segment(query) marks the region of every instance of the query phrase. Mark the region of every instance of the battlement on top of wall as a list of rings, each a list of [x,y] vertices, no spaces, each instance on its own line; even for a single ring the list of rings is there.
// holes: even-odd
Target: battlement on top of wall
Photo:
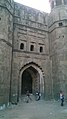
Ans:
[[[14,11],[15,15],[14,13],[15,17],[14,22],[18,24],[20,24],[32,27],[39,28],[44,30],[47,29],[47,25],[48,25],[47,21],[48,17],[48,14],[44,12],[42,12],[33,8],[20,4],[15,2],[15,6]]]

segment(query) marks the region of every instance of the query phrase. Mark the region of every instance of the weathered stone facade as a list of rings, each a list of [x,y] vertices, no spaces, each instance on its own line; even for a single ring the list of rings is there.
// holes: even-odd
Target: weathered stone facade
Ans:
[[[62,2],[54,0],[50,0],[51,5],[52,9],[50,14],[45,13],[29,7],[16,3],[12,0],[0,0],[0,105],[7,104],[10,102],[14,103],[18,102],[22,95],[26,93],[25,91],[28,90],[32,93],[35,94],[36,91],[40,91],[44,99],[57,99],[59,95],[59,91],[62,90],[64,91],[65,97],[67,100],[67,93],[66,95],[67,87],[67,74],[66,70],[67,64],[67,50],[66,46],[67,44],[66,40],[67,34],[67,8],[65,1],[66,0],[61,0]]]
[[[53,87],[53,94],[54,98],[59,97],[57,96],[59,91],[59,90],[63,90],[65,95],[66,100],[67,98],[67,1],[65,0],[57,0],[59,1],[53,0],[55,1],[51,0],[51,4],[53,4],[54,3],[52,11],[49,16],[48,22],[49,32],[49,36],[50,48],[49,53],[50,51],[49,55],[50,53],[50,59],[52,63],[52,71]]]

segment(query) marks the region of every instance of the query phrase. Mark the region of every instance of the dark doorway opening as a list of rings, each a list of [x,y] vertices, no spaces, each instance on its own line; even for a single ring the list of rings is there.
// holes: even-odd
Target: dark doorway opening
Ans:
[[[26,94],[26,93],[28,90],[31,94],[32,92],[32,79],[31,75],[28,70],[25,70],[22,75],[21,88],[21,95]]]
[[[28,91],[33,94],[35,94],[35,93],[40,91],[40,76],[38,72],[34,67],[31,66],[29,67],[23,71],[21,79],[21,95],[27,94],[25,93]]]

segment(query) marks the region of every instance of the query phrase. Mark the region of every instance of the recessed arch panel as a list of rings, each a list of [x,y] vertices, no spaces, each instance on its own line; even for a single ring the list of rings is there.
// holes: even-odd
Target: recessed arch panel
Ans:
[[[28,89],[29,91],[29,92],[34,94],[34,93],[38,91],[42,93],[43,95],[44,93],[44,81],[42,68],[40,68],[37,64],[33,63],[30,63],[26,65],[20,69],[20,83],[19,88],[20,86],[20,95],[21,95],[25,94]]]

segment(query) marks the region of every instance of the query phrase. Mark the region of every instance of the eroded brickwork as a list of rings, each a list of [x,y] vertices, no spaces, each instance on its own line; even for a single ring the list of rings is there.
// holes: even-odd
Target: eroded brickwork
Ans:
[[[17,89],[18,85],[13,84],[15,83],[18,84],[18,80],[21,80],[19,79],[18,79],[20,74],[19,73],[20,69],[25,65],[31,63],[31,62],[34,63],[40,67],[43,71],[45,76],[44,79],[45,84],[46,84],[44,89],[45,91],[45,98],[51,97],[51,81],[48,79],[50,79],[50,75],[49,66],[50,68],[49,59],[49,49],[48,32],[47,20],[48,14],[46,13],[41,13],[41,12],[31,8],[15,3],[15,10],[14,27],[14,41],[13,58],[13,71],[12,80],[13,78],[12,83],[12,99],[15,99],[15,96],[17,99]],[[22,50],[20,47],[21,43],[24,44],[24,48]],[[34,48],[33,51],[31,51],[31,46],[35,47]],[[40,51],[40,48],[43,48],[43,51]],[[49,85],[48,83],[49,81]],[[48,92],[48,96],[47,94]]]
[[[67,71],[67,6],[63,5],[65,4],[65,1],[64,0],[60,2],[59,0],[58,1],[54,1],[55,5],[54,3],[55,9],[53,9],[49,16],[48,24],[49,28],[49,34],[50,50],[50,57],[52,64],[52,70],[53,86],[53,95],[55,99],[58,98],[58,93],[61,89],[64,92],[65,96],[66,99],[67,97],[67,74],[66,69]],[[59,4],[63,6],[60,7]],[[51,1],[52,3],[52,0]]]
[[[12,39],[13,35],[12,37],[13,31],[13,18],[12,14],[13,12],[12,5],[11,7],[10,1],[0,0],[0,104],[5,104],[6,102],[6,105],[9,101],[10,86],[11,72],[11,67],[12,51]]]

